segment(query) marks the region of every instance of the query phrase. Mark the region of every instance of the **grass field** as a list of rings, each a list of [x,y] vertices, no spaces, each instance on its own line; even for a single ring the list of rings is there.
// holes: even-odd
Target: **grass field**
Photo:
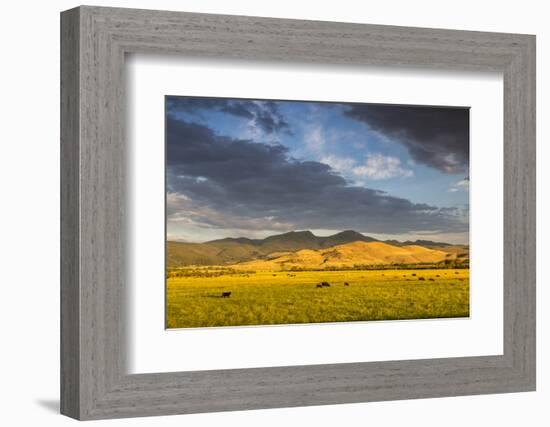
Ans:
[[[469,316],[469,269],[424,269],[420,270],[326,271],[281,272],[259,272],[248,274],[228,274],[215,277],[172,277],[167,280],[167,328],[208,327],[252,325],[312,323],[354,321],[463,317]],[[321,282],[328,282],[332,286],[319,288],[315,286]],[[222,298],[222,292],[231,292],[231,297]]]

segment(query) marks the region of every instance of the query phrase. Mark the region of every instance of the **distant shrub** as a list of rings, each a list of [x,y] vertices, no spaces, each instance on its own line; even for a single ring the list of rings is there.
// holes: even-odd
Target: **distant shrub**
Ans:
[[[197,277],[207,278],[224,276],[225,275],[237,275],[243,277],[249,277],[250,273],[255,275],[256,271],[250,270],[238,270],[228,267],[188,267],[168,269],[166,273],[166,279],[176,278]]]

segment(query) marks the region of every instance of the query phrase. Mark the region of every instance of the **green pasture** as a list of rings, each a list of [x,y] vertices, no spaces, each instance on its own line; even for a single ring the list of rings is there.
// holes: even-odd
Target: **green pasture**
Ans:
[[[469,317],[469,269],[420,269],[416,270],[322,271],[233,273],[203,277],[192,276],[182,277],[171,277],[167,279],[167,328],[208,327],[256,325],[411,319]],[[331,286],[318,288],[317,283],[328,282]],[[222,292],[231,292],[230,297],[222,297]]]

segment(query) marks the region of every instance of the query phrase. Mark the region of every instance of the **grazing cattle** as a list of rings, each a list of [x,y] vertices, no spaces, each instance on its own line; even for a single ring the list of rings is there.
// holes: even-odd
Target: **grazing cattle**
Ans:
[[[319,283],[319,284],[316,285],[316,288],[322,288],[323,286],[323,285]]]
[[[435,281],[435,279],[431,278],[427,279],[430,281]]]
[[[349,283],[348,282],[344,282],[344,286],[349,286]]]
[[[423,277],[418,277],[418,280],[425,281],[425,278]]]
[[[326,282],[321,282],[321,285],[324,287],[329,287],[331,286],[330,283]]]
[[[224,298],[228,298],[230,297],[232,292],[222,292],[222,293],[221,297]]]

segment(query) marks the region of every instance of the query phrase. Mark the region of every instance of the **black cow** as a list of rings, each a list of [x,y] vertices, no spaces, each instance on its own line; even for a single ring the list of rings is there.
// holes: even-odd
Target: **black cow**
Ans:
[[[224,298],[229,298],[231,296],[231,292],[222,292],[222,293],[221,297]]]

